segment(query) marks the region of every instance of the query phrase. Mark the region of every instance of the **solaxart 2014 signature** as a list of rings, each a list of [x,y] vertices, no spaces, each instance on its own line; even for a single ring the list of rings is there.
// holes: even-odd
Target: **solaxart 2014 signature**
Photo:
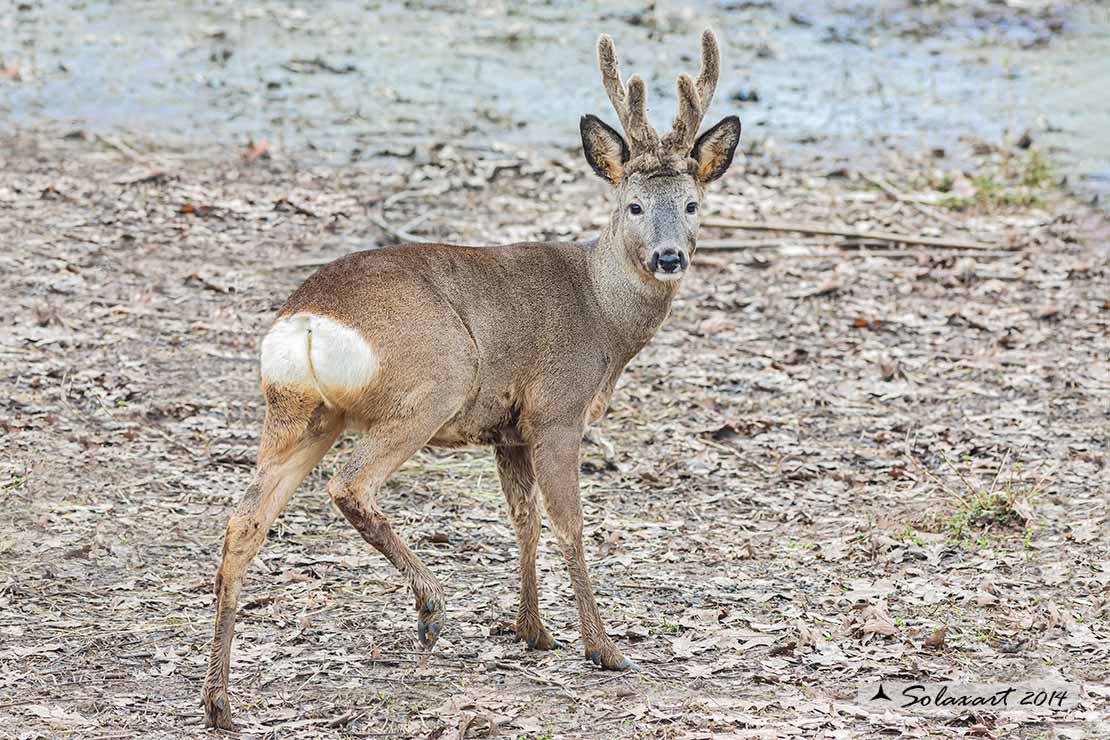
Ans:
[[[1075,706],[1079,696],[1079,686],[1055,681],[1036,681],[1011,684],[1007,683],[903,682],[888,682],[870,683],[858,689],[857,700],[862,704],[909,711],[961,710],[967,708],[982,708],[997,712],[1015,711],[1042,712],[1067,710]]]

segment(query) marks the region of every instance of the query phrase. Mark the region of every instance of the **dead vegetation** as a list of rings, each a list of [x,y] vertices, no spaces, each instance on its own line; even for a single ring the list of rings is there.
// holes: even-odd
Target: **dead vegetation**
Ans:
[[[854,172],[792,169],[753,155],[718,185],[707,218],[792,222],[983,242],[989,250],[870,241],[865,237],[706,229],[702,237],[742,244],[731,251],[702,251],[664,330],[631,366],[600,429],[613,446],[590,445],[583,463],[587,548],[610,630],[644,670],[636,675],[596,673],[580,658],[569,583],[548,532],[540,550],[541,609],[568,651],[530,653],[512,639],[517,557],[489,453],[473,450],[422,453],[390,483],[381,504],[448,590],[446,630],[426,663],[417,648],[408,593],[393,569],[349,530],[322,487],[350,449],[349,439],[312,476],[277,525],[246,583],[233,672],[240,737],[959,737],[1090,738],[1110,735],[1106,422],[1110,412],[1110,272],[1105,221],[1045,187],[1030,203],[929,213],[943,204],[917,203],[935,162],[898,159],[881,175],[893,194]],[[168,738],[200,734],[199,692],[211,630],[212,582],[225,518],[248,480],[261,417],[255,346],[277,303],[320,261],[394,238],[381,228],[460,242],[579,237],[605,221],[602,191],[573,151],[554,158],[438,146],[374,167],[315,168],[275,153],[250,159],[228,153],[198,158],[130,143],[137,160],[95,140],[28,135],[6,137],[0,149],[0,283],[9,313],[0,341],[0,496],[0,734],[7,737]],[[857,685],[877,679],[1063,679],[1087,686],[1079,708],[1048,720],[980,712],[939,717],[869,712],[853,704]]]
[[[943,524],[957,540],[974,533],[988,533],[992,530],[1013,531],[1024,531],[1026,537],[1025,544],[1030,547],[1030,539],[1035,529],[1034,508],[1051,483],[1051,471],[1030,477],[1021,462],[1012,460],[1012,452],[1008,450],[1003,456],[993,476],[987,482],[973,482],[946,455],[942,456],[950,482],[941,479],[913,460],[917,468],[947,499],[948,514]],[[971,455],[965,455],[963,462],[972,463]]]
[[[1009,208],[1044,207],[1046,192],[1050,192],[1055,176],[1040,151],[1026,144],[1024,150],[1020,147],[1016,150],[993,146],[980,142],[975,147],[977,158],[975,168],[946,170],[936,169],[927,173],[919,182],[925,189],[934,191],[930,201],[947,209],[959,211],[975,210],[988,213]]]

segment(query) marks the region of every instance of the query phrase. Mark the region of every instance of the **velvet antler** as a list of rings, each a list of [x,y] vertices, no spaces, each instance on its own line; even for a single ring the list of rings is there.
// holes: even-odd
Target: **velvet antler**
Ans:
[[[627,137],[630,163],[623,171],[643,169],[681,170],[686,167],[696,142],[699,129],[713,97],[720,73],[720,59],[717,41],[712,31],[706,29],[701,36],[702,55],[700,72],[696,81],[687,74],[680,75],[677,82],[678,108],[671,131],[661,139],[646,117],[646,86],[638,75],[631,76],[626,87],[621,78],[613,40],[603,33],[598,42],[598,60],[604,86]]]
[[[677,82],[678,98],[678,110],[671,130],[662,141],[664,147],[681,156],[688,156],[694,146],[699,128],[712,100],[719,77],[720,67],[720,59],[717,41],[711,30],[707,29],[702,33],[702,58],[701,69],[696,83],[686,74],[680,75]]]
[[[621,78],[613,40],[608,35],[602,34],[598,43],[598,61],[606,91],[628,138],[632,158],[649,151],[655,152],[659,145],[659,138],[657,133],[647,120],[646,113],[646,89],[643,81],[637,74],[631,77],[626,88]]]

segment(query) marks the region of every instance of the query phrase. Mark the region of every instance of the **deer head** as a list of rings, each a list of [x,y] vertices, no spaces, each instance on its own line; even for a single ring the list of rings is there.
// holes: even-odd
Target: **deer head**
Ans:
[[[731,164],[742,128],[737,116],[727,116],[700,136],[697,135],[714,93],[719,75],[719,51],[715,36],[707,29],[702,35],[702,65],[696,82],[684,73],[677,79],[678,109],[671,131],[661,138],[645,117],[646,87],[639,75],[632,75],[626,86],[621,79],[613,40],[605,34],[598,41],[598,58],[602,81],[627,138],[595,116],[582,116],[580,127],[585,157],[595,172],[615,187],[616,205],[608,231],[645,281],[676,281],[684,275],[696,246],[698,216],[706,185],[724,174]]]

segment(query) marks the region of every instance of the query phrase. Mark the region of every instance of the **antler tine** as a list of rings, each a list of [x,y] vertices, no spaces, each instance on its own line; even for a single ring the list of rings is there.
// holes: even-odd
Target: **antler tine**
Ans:
[[[678,77],[677,86],[678,108],[671,130],[664,139],[664,146],[683,156],[687,155],[692,148],[703,113],[701,109],[700,102],[695,83],[689,75],[683,74]]]
[[[653,148],[658,142],[658,136],[646,119],[646,90],[643,80],[637,75],[632,75],[626,88],[621,78],[614,43],[607,34],[602,34],[598,43],[598,61],[604,87],[629,141],[633,156],[647,149]]]
[[[714,34],[709,28],[702,33],[702,64],[696,86],[703,117],[707,111],[714,95],[720,72],[720,56],[718,44]]]
[[[710,29],[706,29],[702,35],[702,56],[701,69],[696,83],[687,75],[683,74],[678,79],[678,109],[671,131],[664,139],[664,143],[679,155],[686,156],[694,146],[698,130],[712,100],[719,77],[720,65],[719,50],[715,36]]]
[[[619,72],[619,66],[616,56],[615,48],[612,38],[606,34],[601,34],[598,43],[598,62],[602,77],[603,85],[622,125],[626,126],[628,114],[627,94]]]
[[[630,129],[626,128],[629,138],[636,143],[633,148],[638,151],[656,149],[659,143],[658,135],[647,119],[646,110],[646,86],[642,78],[634,74],[630,79],[628,85],[628,100]]]

